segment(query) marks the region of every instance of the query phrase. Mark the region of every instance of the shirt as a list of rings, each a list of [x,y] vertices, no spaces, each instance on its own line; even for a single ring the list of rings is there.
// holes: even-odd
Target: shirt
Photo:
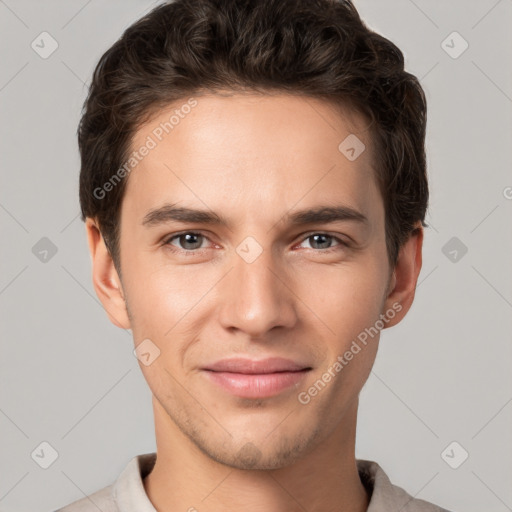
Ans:
[[[55,512],[109,512],[156,512],[144,489],[143,480],[151,471],[156,461],[156,452],[135,456],[127,465],[118,478],[116,482],[96,492],[89,496],[78,500],[60,509]],[[384,471],[376,462],[362,459],[356,459],[357,466],[360,478],[368,493],[370,500],[367,512],[450,512],[445,509],[424,500],[414,498],[401,488],[392,484]]]

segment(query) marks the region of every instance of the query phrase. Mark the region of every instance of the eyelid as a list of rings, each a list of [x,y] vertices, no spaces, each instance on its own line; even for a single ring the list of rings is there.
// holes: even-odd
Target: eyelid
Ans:
[[[192,253],[193,252],[197,252],[206,248],[190,250],[181,249],[170,244],[171,241],[178,238],[183,235],[190,234],[199,235],[206,239],[212,243],[213,243],[209,236],[200,230],[184,230],[179,232],[173,233],[163,238],[161,243],[165,246],[172,246],[175,250],[179,251]]]
[[[309,232],[302,235],[299,243],[298,244],[302,243],[309,238],[314,235],[325,235],[337,241],[341,246],[348,247],[350,246],[350,242],[339,236],[339,234],[334,234],[327,231],[318,230],[314,230]],[[317,249],[319,250],[312,249],[318,252],[325,252],[330,250],[334,250],[338,246],[334,246],[326,249]]]
[[[186,234],[193,234],[202,236],[211,243],[213,243],[209,236],[200,230],[184,230],[179,232],[173,233],[163,238],[162,245],[171,247],[171,251],[189,253],[198,253],[209,248],[202,248],[187,250],[171,245],[171,241]],[[337,246],[350,247],[350,242],[342,238],[337,234],[333,234],[327,231],[315,230],[311,231],[300,235],[300,240],[293,246],[301,244],[313,235],[326,235],[337,241],[340,244],[335,246],[324,249],[311,249],[316,252],[326,252],[330,250],[335,250]]]

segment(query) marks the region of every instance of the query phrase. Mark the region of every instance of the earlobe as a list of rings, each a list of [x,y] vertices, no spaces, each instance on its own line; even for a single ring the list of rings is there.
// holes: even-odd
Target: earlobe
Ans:
[[[87,218],[85,223],[88,243],[91,260],[93,285],[97,295],[103,306],[111,322],[118,327],[125,329],[131,328],[126,306],[124,293],[120,279],[110,254],[106,246],[96,221],[91,218]]]
[[[422,265],[422,261],[423,227],[419,221],[408,239],[400,249],[398,259],[393,272],[388,289],[388,294],[384,306],[384,315],[388,310],[393,310],[393,317],[386,323],[386,327],[390,327],[397,324],[403,319],[413,303],[418,278]],[[399,303],[400,309],[397,308]]]

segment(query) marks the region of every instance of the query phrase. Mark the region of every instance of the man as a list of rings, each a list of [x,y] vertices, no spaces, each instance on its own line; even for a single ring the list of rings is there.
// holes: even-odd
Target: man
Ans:
[[[440,507],[415,498],[391,483],[377,462],[354,459],[358,397],[376,357],[380,331],[401,321],[411,306],[422,261],[423,227],[428,198],[424,144],[426,116],[425,96],[416,78],[404,71],[403,54],[389,41],[366,28],[350,1],[329,0],[179,0],[158,7],[131,26],[101,59],[95,71],[79,129],[81,158],[80,199],[92,259],[94,288],[113,324],[131,330],[141,369],[153,395],[157,453],[136,456],[113,484],[60,510],[66,512],[225,511],[229,510],[382,512],[443,511]]]

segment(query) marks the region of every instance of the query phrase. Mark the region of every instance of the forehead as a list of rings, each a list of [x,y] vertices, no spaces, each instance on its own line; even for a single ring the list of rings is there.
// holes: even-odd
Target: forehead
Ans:
[[[270,208],[289,209],[300,200],[305,207],[307,202],[341,202],[360,210],[374,207],[377,192],[374,176],[372,143],[366,119],[346,107],[315,98],[286,94],[207,94],[181,100],[156,113],[150,120],[138,129],[132,140],[131,151],[136,151],[144,146],[152,146],[129,175],[125,197],[126,203],[140,213],[169,200],[192,202],[203,207],[223,206],[227,209],[230,205],[239,213],[245,209],[253,215],[259,208],[260,216]]]
[[[297,94],[262,94],[253,92],[239,93],[218,91],[178,100],[153,114],[150,119],[137,129],[131,144],[133,150],[144,145],[146,138],[151,137],[158,146],[173,142],[167,139],[184,137],[195,142],[212,141],[215,135],[220,139],[240,140],[248,135],[259,135],[258,142],[275,143],[283,146],[280,154],[286,156],[286,149],[292,150],[306,139],[309,143],[302,150],[313,149],[318,140],[328,138],[329,143],[341,141],[349,134],[357,135],[371,152],[370,135],[368,128],[368,120],[345,103],[325,100]],[[286,145],[282,145],[282,139],[277,138],[284,129],[287,135]]]

